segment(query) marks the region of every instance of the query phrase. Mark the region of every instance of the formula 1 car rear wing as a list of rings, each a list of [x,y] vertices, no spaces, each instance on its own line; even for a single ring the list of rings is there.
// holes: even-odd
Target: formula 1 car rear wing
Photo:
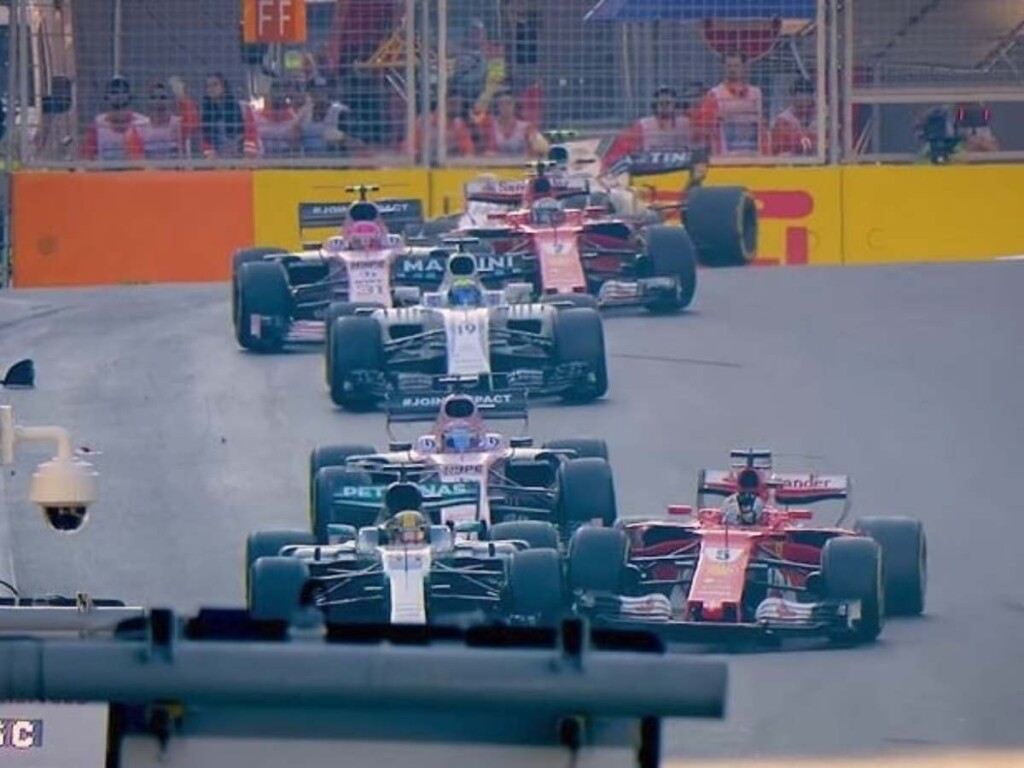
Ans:
[[[768,478],[768,485],[773,487],[775,502],[783,506],[820,503],[826,501],[839,500],[844,502],[843,511],[840,517],[840,521],[847,516],[851,503],[851,479],[844,475],[822,475],[811,473],[784,473],[772,472]],[[697,494],[697,508],[705,507],[705,496],[726,497],[737,492],[737,469],[723,470],[700,469],[698,473]]]
[[[528,420],[528,396],[525,390],[497,390],[473,387],[461,387],[451,391],[468,395],[473,401],[484,420],[502,419],[507,420]],[[426,393],[420,394],[396,392],[389,393],[385,400],[384,407],[388,424],[434,421],[438,417],[438,413],[446,394],[436,393]],[[475,377],[471,381],[477,383]]]
[[[490,203],[498,205],[521,206],[525,195],[535,179],[501,180],[477,180],[469,181],[464,187],[464,195],[466,202]],[[550,196],[559,198],[590,194],[590,181],[582,177],[557,174],[548,174],[543,177],[551,184]]]
[[[319,202],[315,203],[301,202],[298,206],[299,233],[304,249],[317,249],[325,237],[335,233],[346,221],[351,202]],[[425,220],[422,201],[415,198],[392,198],[373,201],[390,232],[399,234],[422,226]]]
[[[672,151],[653,150],[640,152],[624,156],[613,164],[608,170],[608,174],[614,176],[622,174],[627,174],[638,176],[657,175],[676,172],[694,170],[696,166],[705,165],[708,161],[708,154],[706,150],[700,149],[685,149]]]
[[[485,764],[528,764],[542,768],[572,764],[655,768],[661,761],[661,717],[723,718],[727,683],[726,663],[666,653],[656,639],[640,633],[593,629],[577,619],[549,628],[340,627],[337,633],[311,610],[299,612],[292,622],[255,622],[243,611],[205,609],[187,620],[161,608],[126,623],[111,638],[51,639],[26,635],[0,637],[0,705],[20,750],[18,764],[51,768],[146,768],[337,763],[339,754],[362,764],[414,764],[423,768],[460,768]]]

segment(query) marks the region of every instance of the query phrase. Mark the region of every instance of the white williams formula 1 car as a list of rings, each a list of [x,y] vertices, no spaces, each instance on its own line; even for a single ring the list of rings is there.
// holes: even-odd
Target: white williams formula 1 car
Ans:
[[[492,389],[528,391],[531,395],[560,395],[569,400],[588,401],[604,396],[609,386],[602,318],[595,309],[557,303],[516,303],[529,296],[529,286],[509,285],[503,290],[486,290],[473,255],[461,251],[450,256],[440,291],[424,293],[420,306],[359,311],[333,320],[325,349],[327,382],[333,402],[344,408],[358,410],[371,408],[388,393],[431,395],[440,392],[439,379],[450,376],[477,376]]]

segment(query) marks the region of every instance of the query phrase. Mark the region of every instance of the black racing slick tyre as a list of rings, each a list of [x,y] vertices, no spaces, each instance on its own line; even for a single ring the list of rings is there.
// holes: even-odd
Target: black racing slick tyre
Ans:
[[[606,441],[598,438],[568,438],[548,441],[541,446],[543,450],[566,451],[571,451],[575,454],[573,458],[597,458],[609,461],[609,449]]]
[[[287,275],[283,266],[275,262],[252,262],[241,265],[237,275],[237,297],[234,324],[237,341],[244,349],[261,352],[273,352],[281,349],[291,320],[293,303]]]
[[[867,537],[841,536],[827,541],[822,551],[821,574],[826,597],[842,600],[861,600],[861,616],[854,630],[854,640],[864,643],[876,641],[884,625],[885,605],[882,551],[878,543]]]
[[[277,247],[241,248],[232,254],[231,291],[231,309],[233,322],[237,318],[238,304],[238,273],[241,265],[246,263],[262,261],[268,256],[286,254],[287,250]]]
[[[759,233],[759,223],[756,203],[746,188],[739,187],[697,187],[687,193],[685,215],[685,226],[696,248],[700,263],[712,267],[743,266],[749,264],[756,256]]]
[[[559,537],[557,527],[545,521],[530,521],[524,520],[496,523],[489,527],[489,539],[493,541],[524,541],[530,549],[559,549]]]
[[[359,310],[383,308],[383,305],[364,302],[332,302],[327,309],[324,320],[324,329],[325,343],[324,347],[325,357],[325,377],[327,385],[330,386],[332,351],[332,335],[335,322],[338,318],[344,317],[355,316]]]
[[[545,548],[523,550],[511,555],[508,564],[508,578],[505,596],[505,610],[511,617],[532,619],[538,623],[555,622],[567,608],[566,593],[561,558],[557,551]]]
[[[611,466],[606,460],[598,458],[581,458],[567,461],[561,464],[556,474],[556,519],[569,533],[582,525],[597,521],[604,526],[613,526],[617,518],[617,504],[614,480]]]
[[[283,547],[290,545],[315,545],[317,542],[310,532],[298,530],[256,531],[247,537],[246,544],[245,573],[245,584],[246,594],[249,594],[251,569],[256,560],[263,557],[275,557],[279,555]]]
[[[624,587],[629,548],[627,536],[622,530],[615,528],[584,527],[577,530],[570,540],[568,548],[568,585],[571,593],[594,592],[621,594]]]
[[[577,383],[563,395],[564,399],[576,402],[587,402],[603,397],[608,391],[608,373],[602,317],[595,309],[580,307],[563,310],[554,315],[554,351],[556,364],[585,363],[590,371],[586,379]]]
[[[289,253],[285,248],[273,247],[256,247],[239,249],[232,254],[232,275],[237,273],[242,264],[265,260],[267,256],[282,255]]]
[[[376,396],[362,388],[354,385],[354,374],[373,374],[381,371],[384,365],[384,346],[380,324],[376,318],[364,316],[347,316],[338,318],[333,324],[331,332],[331,345],[329,353],[328,382],[331,398],[335,405],[348,410],[363,411],[371,409],[376,403]]]
[[[688,307],[692,302],[697,288],[697,251],[687,231],[683,227],[663,226],[651,226],[644,232],[645,258],[651,276],[673,278],[677,279],[677,288],[674,295],[659,295],[647,303],[647,309],[653,313],[663,314],[677,312]]]
[[[276,621],[289,622],[301,606],[310,576],[308,566],[300,560],[290,557],[271,557],[262,557],[255,561],[251,568],[249,587],[247,598],[248,607],[251,618],[257,621]]]
[[[927,585],[927,545],[923,524],[918,520],[907,517],[864,517],[855,522],[854,531],[871,538],[879,544],[882,549],[886,613],[890,616],[914,616],[922,614],[925,608]]]
[[[309,474],[308,483],[310,504],[311,508],[315,503],[315,481],[320,469],[328,467],[344,467],[349,457],[353,456],[372,455],[378,453],[373,446],[362,444],[353,445],[329,445],[317,446],[311,451],[309,459]]]

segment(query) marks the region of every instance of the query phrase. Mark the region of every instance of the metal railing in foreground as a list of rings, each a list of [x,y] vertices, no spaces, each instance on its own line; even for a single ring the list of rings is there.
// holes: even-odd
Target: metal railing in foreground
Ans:
[[[167,766],[314,764],[318,760],[356,764],[415,762],[418,766],[557,765],[659,766],[662,717],[722,718],[728,675],[725,663],[667,653],[647,636],[599,632],[574,619],[556,628],[479,628],[325,627],[318,615],[299,616],[293,625],[252,622],[244,611],[204,611],[186,622],[162,608],[130,618],[102,637],[44,637],[15,634],[14,622],[6,620],[0,638],[0,700],[3,719],[45,727],[43,716],[52,718],[38,752],[51,751],[47,765],[58,765],[57,755],[75,756],[76,767],[88,764],[68,746],[89,741],[82,728],[106,727],[104,764],[109,767]],[[32,702],[62,702],[33,721],[16,711]],[[37,608],[42,611],[70,610],[67,631],[77,630],[76,609]],[[21,742],[30,744],[31,725],[22,725]],[[57,631],[60,621],[53,620],[46,627]]]

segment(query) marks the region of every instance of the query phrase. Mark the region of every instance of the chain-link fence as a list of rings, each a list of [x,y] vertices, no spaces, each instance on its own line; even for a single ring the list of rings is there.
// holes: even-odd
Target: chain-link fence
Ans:
[[[947,137],[989,158],[1014,156],[1024,142],[1024,55],[1019,44],[1024,28],[1023,0],[487,0],[8,0],[13,9],[0,42],[8,46],[11,64],[6,82],[14,132],[7,155],[30,167],[309,166],[506,163],[544,154],[551,129],[573,130],[612,158],[635,149],[708,148],[715,163],[818,163],[848,159],[909,158],[938,142],[940,106]]]
[[[901,159],[916,153],[925,161],[961,156],[978,159],[1024,157],[1024,1],[1012,0],[844,0],[840,17],[845,39],[843,63],[846,85],[845,153],[848,158],[872,161],[889,158]]]
[[[16,20],[20,45],[14,99],[19,106],[21,160],[30,165],[88,164],[99,167],[114,165],[294,165],[410,163],[411,156],[400,151],[412,121],[413,83],[406,70],[415,60],[404,55],[413,25],[407,21],[414,3],[403,0],[336,1],[243,0],[21,0]],[[284,40],[247,40],[244,21],[247,9],[256,28],[287,26],[301,5],[306,24]]]
[[[448,19],[444,41],[453,70],[449,72],[447,115],[450,131],[445,162],[493,162],[493,157],[523,157],[543,152],[545,130],[573,130],[580,139],[603,139],[609,160],[632,149],[676,149],[705,146],[719,162],[821,161],[825,158],[824,81],[825,36],[821,19],[825,3],[814,0],[709,0],[702,2],[596,0],[442,0]]]

